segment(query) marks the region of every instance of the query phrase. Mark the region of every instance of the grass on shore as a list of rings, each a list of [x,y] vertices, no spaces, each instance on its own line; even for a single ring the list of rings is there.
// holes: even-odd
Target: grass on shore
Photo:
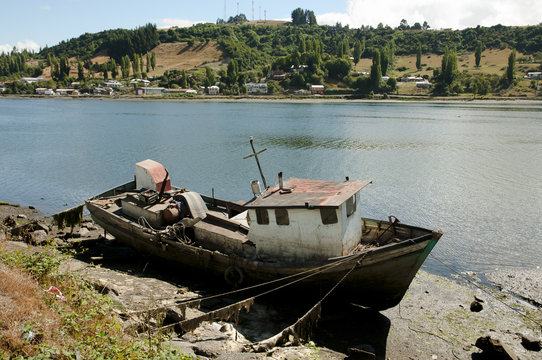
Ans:
[[[75,274],[59,274],[58,269],[64,256],[52,248],[32,253],[24,251],[8,252],[0,241],[0,359],[177,359],[186,360],[192,358],[171,348],[162,346],[164,336],[148,336],[143,340],[131,338],[124,332],[121,320],[116,316],[115,309],[118,305],[114,303],[110,297],[99,294],[91,285]],[[51,286],[61,290],[62,296],[47,291]]]

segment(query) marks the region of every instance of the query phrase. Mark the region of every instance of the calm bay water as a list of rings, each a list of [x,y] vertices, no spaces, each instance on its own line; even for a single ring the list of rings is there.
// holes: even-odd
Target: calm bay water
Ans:
[[[168,168],[173,183],[208,195],[214,187],[216,197],[234,200],[245,200],[251,197],[250,180],[260,178],[254,159],[242,159],[252,152],[247,138],[254,136],[256,149],[268,148],[260,157],[267,182],[275,184],[279,170],[286,176],[331,180],[354,179],[370,179],[375,182],[361,192],[365,216],[379,218],[394,215],[404,222],[430,228],[439,227],[446,232],[434,251],[434,255],[461,270],[485,271],[507,267],[536,267],[542,264],[542,105],[487,104],[379,103],[292,103],[259,102],[237,103],[102,101],[98,100],[33,100],[0,99],[0,200],[35,206],[47,215],[80,203],[92,195],[132,179],[136,162],[149,158],[159,161]],[[424,267],[439,274],[448,272],[430,258]]]

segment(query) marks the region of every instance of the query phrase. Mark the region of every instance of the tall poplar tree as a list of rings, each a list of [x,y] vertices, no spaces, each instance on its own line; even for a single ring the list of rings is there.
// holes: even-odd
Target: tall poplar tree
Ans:
[[[118,73],[117,65],[115,59],[111,59],[110,67],[111,73],[111,77],[116,80]]]
[[[381,82],[382,76],[380,58],[380,51],[377,49],[375,49],[373,54],[372,63],[370,74],[370,86],[371,90],[375,91],[379,91],[381,87]]]
[[[83,63],[80,61],[78,61],[78,80],[84,80],[84,70]]]
[[[421,70],[422,68],[421,62],[422,54],[421,44],[419,43],[417,48],[416,61],[416,66],[417,70]]]
[[[362,53],[361,42],[358,40],[356,40],[354,44],[354,51],[353,53],[354,63],[357,65],[360,60]]]
[[[481,41],[478,41],[475,50],[475,64],[477,68],[478,66],[479,68],[481,59],[482,51],[482,45]]]
[[[151,55],[151,66],[153,70],[155,70],[156,62],[156,55],[154,51],[153,51]]]
[[[515,49],[509,54],[508,61],[508,65],[506,69],[506,78],[507,86],[509,87],[513,84],[515,76],[515,69],[516,55],[516,51]]]

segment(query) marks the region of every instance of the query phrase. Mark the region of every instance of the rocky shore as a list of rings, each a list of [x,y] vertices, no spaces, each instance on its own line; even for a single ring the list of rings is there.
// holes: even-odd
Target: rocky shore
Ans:
[[[178,270],[123,246],[88,219],[73,229],[60,230],[47,218],[42,218],[35,209],[1,203],[0,208],[0,248],[4,251],[38,251],[46,242],[62,249],[88,249],[67,258],[60,267],[61,272],[78,272],[100,292],[109,296],[119,305],[118,315],[123,321],[126,334],[136,337],[145,332],[148,325],[157,327],[171,325],[176,331],[167,344],[202,359],[397,359],[541,359],[542,355],[540,348],[542,336],[542,269],[518,269],[486,274],[489,284],[437,276],[423,271],[418,273],[402,302],[397,306],[382,312],[367,310],[353,304],[337,307],[325,304],[317,328],[313,330],[311,340],[301,342],[291,341],[285,346],[273,348],[265,352],[254,352],[251,344],[267,339],[293,323],[307,310],[301,305],[292,306],[287,295],[255,303],[247,314],[242,312],[237,323],[220,322],[204,323],[192,332],[184,333],[172,325],[184,317],[191,318],[207,310],[204,306],[198,309],[187,309],[184,315],[177,305],[181,301],[220,291],[220,286],[203,277]],[[156,314],[159,309],[164,310],[161,320]]]

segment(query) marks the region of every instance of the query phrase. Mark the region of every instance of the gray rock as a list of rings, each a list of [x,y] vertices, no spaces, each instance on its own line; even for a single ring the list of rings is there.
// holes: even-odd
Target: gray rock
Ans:
[[[0,226],[0,241],[5,241],[7,238],[7,232],[5,228],[1,225]]]
[[[194,353],[199,356],[201,355],[212,358],[215,358],[225,351],[224,346],[224,342],[216,340],[208,340],[210,341],[205,341],[194,343],[193,346]]]
[[[87,223],[83,225],[83,228],[85,228],[91,231],[98,230],[98,228],[95,224],[91,223]]]
[[[79,233],[80,237],[87,237],[90,233],[90,232],[87,228],[83,227],[79,229]]]
[[[43,230],[47,233],[49,233],[50,229],[48,225],[42,222],[38,222],[34,225],[36,225],[36,230]]]
[[[17,219],[28,219],[28,216],[24,214],[18,214],[17,217]]]
[[[47,242],[48,238],[48,237],[47,233],[43,230],[38,230],[31,233],[30,234],[30,243],[34,245],[41,245]]]
[[[488,358],[496,360],[518,360],[517,356],[504,344],[497,339],[493,339],[489,336],[485,336],[477,339],[475,346],[482,350],[484,355]]]
[[[26,243],[18,241],[6,241],[3,245],[5,250],[12,251],[22,251],[27,250],[29,246]]]
[[[265,354],[247,353],[235,353],[227,352],[229,353],[224,353],[215,358],[215,360],[256,360],[265,359],[266,355]]]
[[[525,349],[532,351],[536,351],[537,352],[541,350],[541,341],[538,339],[531,336],[523,335],[521,337],[522,339],[521,343]]]
[[[174,348],[178,350],[182,353],[193,357],[197,357],[193,349],[193,345],[188,342],[178,339],[171,339],[173,340],[164,343],[164,345]]]
[[[542,268],[530,269],[506,270],[493,272],[486,275],[487,279],[494,284],[499,287],[505,292],[508,292],[518,296],[536,305],[538,304],[542,304]]]

